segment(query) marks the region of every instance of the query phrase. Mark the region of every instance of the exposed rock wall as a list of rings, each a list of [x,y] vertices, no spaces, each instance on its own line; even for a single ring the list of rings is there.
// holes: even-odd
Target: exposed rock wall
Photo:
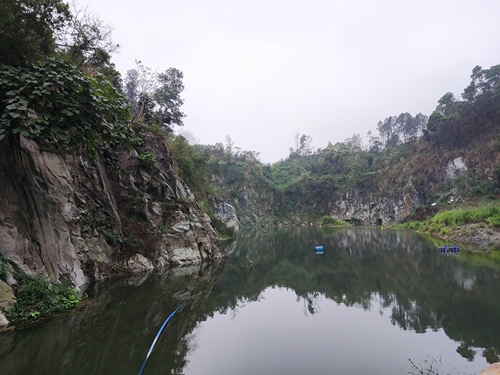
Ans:
[[[63,278],[69,279],[79,290],[83,290],[92,278],[103,279],[113,270],[122,268],[134,273],[169,264],[184,264],[221,257],[225,255],[218,235],[211,225],[209,217],[199,209],[190,190],[175,174],[166,144],[160,139],[149,138],[146,142],[156,159],[156,163],[145,163],[136,151],[122,152],[114,166],[100,158],[94,161],[84,156],[44,151],[35,142],[21,138],[0,141],[0,254],[13,260],[27,273],[41,272],[56,280]]]
[[[410,180],[407,185],[399,192],[386,195],[382,192],[365,189],[352,189],[342,194],[335,195],[329,205],[329,209],[332,216],[340,220],[356,222],[365,225],[385,225],[394,222],[398,222],[415,212],[417,206],[424,202],[423,194],[418,192]]]

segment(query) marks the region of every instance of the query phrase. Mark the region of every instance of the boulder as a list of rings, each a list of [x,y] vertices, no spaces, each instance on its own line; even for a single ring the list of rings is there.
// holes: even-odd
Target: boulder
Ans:
[[[225,226],[237,233],[241,230],[241,225],[234,206],[220,199],[216,199],[215,216],[225,224]]]

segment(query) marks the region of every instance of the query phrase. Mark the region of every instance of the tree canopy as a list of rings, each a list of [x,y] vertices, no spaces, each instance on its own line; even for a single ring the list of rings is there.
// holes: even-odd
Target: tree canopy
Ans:
[[[23,64],[27,61],[34,61],[47,55],[53,54],[56,49],[55,36],[72,18],[68,5],[60,0],[1,0],[0,5],[0,64],[15,65],[19,65]]]
[[[134,117],[139,121],[142,121],[149,125],[155,124],[159,126],[167,133],[173,133],[173,125],[182,126],[185,115],[180,109],[184,102],[180,95],[184,91],[183,78],[183,73],[179,70],[175,68],[170,68],[162,73],[158,73],[150,68],[143,65],[141,61],[136,61],[137,68],[129,70],[126,75],[123,90],[128,101],[132,109]]]

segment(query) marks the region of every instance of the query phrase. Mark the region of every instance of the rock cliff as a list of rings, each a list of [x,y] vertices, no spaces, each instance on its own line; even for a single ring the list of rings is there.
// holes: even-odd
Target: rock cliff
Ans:
[[[400,190],[386,195],[379,192],[367,189],[352,189],[342,194],[336,194],[328,204],[330,215],[338,219],[364,225],[384,225],[403,220],[410,215],[415,212],[417,206],[424,202],[423,194],[417,190],[410,179],[404,188]]]
[[[212,226],[208,215],[201,211],[188,187],[175,174],[168,149],[163,139],[150,136],[143,141],[142,148],[114,153],[94,160],[86,156],[45,150],[36,143],[23,137],[6,139],[0,141],[0,255],[13,260],[27,273],[42,273],[54,280],[67,279],[81,292],[92,279],[104,279],[117,272],[139,273],[169,264],[186,264],[225,256],[219,236]]]

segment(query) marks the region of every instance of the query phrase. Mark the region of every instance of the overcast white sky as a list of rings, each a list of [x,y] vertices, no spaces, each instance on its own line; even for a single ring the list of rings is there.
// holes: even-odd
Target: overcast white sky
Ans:
[[[127,70],[134,68],[136,59],[161,72],[173,66],[184,72],[184,128],[191,132],[204,144],[223,143],[226,134],[242,149],[260,152],[262,162],[274,162],[287,157],[296,132],[312,136],[315,149],[343,140],[358,132],[366,143],[368,129],[376,132],[377,121],[404,112],[430,114],[443,94],[451,90],[458,98],[469,82],[472,69],[477,65],[487,68],[500,63],[500,0],[140,0],[79,0],[80,4],[114,26],[113,40],[121,46],[113,61],[124,77]]]

